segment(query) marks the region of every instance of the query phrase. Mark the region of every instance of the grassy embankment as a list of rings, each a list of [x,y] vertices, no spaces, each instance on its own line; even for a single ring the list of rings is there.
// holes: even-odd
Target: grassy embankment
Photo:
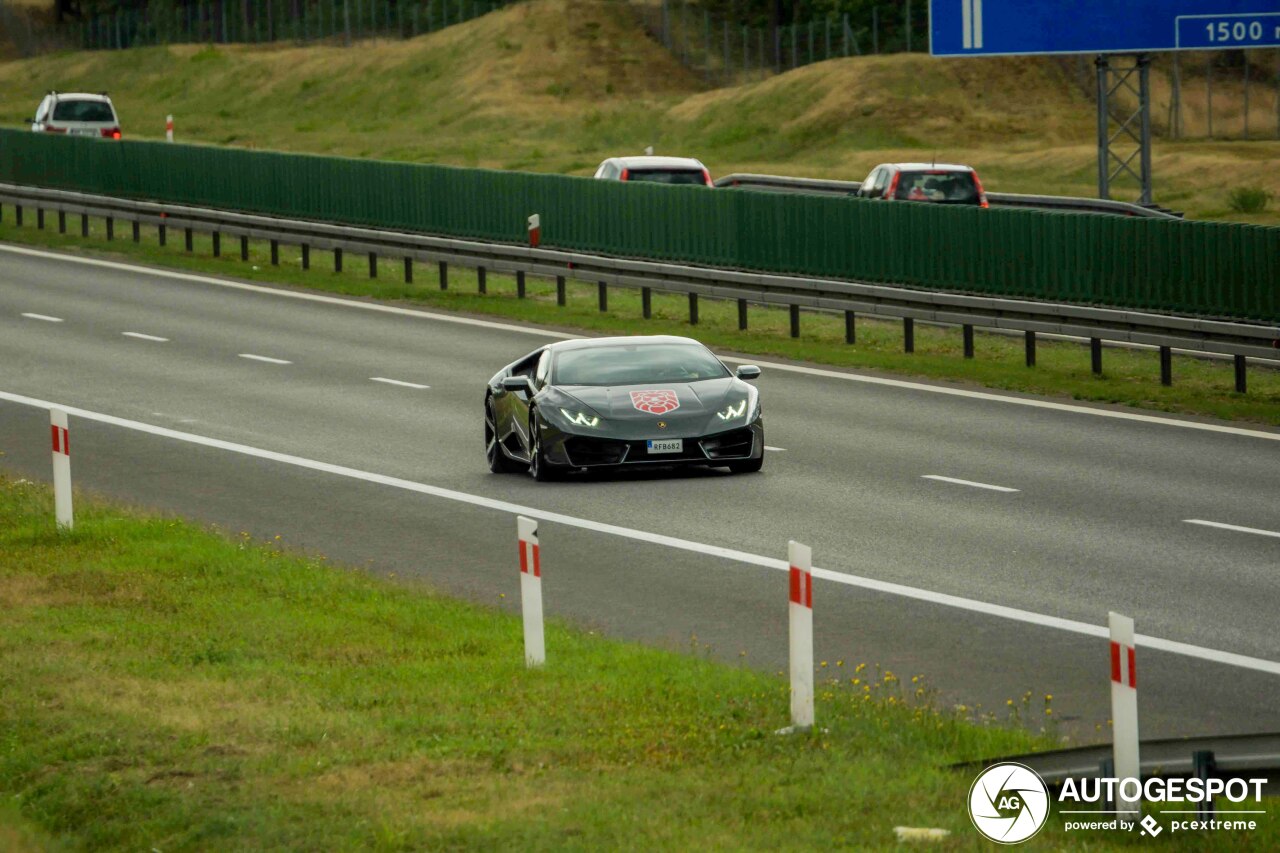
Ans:
[[[186,255],[180,235],[172,234],[165,248],[157,245],[154,229],[145,229],[141,245],[128,241],[129,228],[117,228],[117,240],[106,242],[102,221],[92,221],[89,240],[80,238],[78,217],[69,217],[68,236],[56,233],[56,215],[47,215],[45,231],[36,230],[32,215],[18,228],[10,211],[0,223],[0,241],[53,247],[186,270],[400,302],[410,305],[492,316],[591,333],[663,333],[693,335],[719,350],[871,370],[1057,397],[1280,425],[1280,371],[1254,368],[1249,371],[1249,392],[1235,394],[1231,364],[1179,357],[1174,359],[1174,385],[1161,387],[1156,353],[1106,349],[1102,377],[1091,374],[1087,349],[1077,344],[1040,342],[1036,368],[1025,368],[1022,339],[978,332],[975,360],[964,360],[960,331],[916,325],[916,353],[903,354],[900,323],[860,319],[856,346],[845,345],[842,317],[807,313],[802,316],[802,338],[790,339],[788,314],[782,310],[752,307],[748,332],[738,331],[735,304],[701,299],[698,326],[690,326],[684,296],[653,294],[653,320],[643,321],[638,292],[612,287],[607,312],[599,312],[595,285],[569,282],[567,307],[556,307],[554,283],[529,278],[528,299],[518,300],[512,277],[488,275],[486,296],[477,295],[474,270],[451,269],[448,291],[440,291],[434,270],[418,265],[413,286],[403,284],[400,260],[382,261],[377,279],[369,280],[365,259],[349,259],[343,274],[334,274],[328,254],[313,252],[311,271],[302,271],[299,251],[282,246],[279,268],[270,266],[267,244],[252,244],[249,264],[240,261],[236,241],[224,241],[224,256],[212,258],[210,238],[197,236],[194,254]]]
[[[659,152],[701,156],[715,174],[745,171],[860,179],[878,162],[937,157],[975,164],[991,191],[1096,194],[1094,108],[1069,61],[1053,59],[934,59],[921,54],[850,58],[825,62],[739,86],[711,90],[643,32],[623,4],[593,0],[533,0],[415,40],[364,42],[349,50],[335,46],[198,46],[60,54],[0,63],[0,125],[15,126],[31,114],[46,89],[112,91],[129,136],[161,138],[166,114],[175,114],[180,139],[207,143],[588,175],[603,158],[655,146]],[[1280,142],[1275,141],[1270,74],[1263,65],[1254,75],[1252,133],[1272,139],[1243,142],[1155,142],[1156,200],[1199,217],[1280,223]],[[1220,71],[1214,82],[1215,128],[1238,135],[1244,94],[1236,78]],[[1199,66],[1188,58],[1183,67],[1185,133],[1194,136],[1206,131]],[[1227,196],[1236,187],[1258,187],[1277,196],[1264,214],[1230,212]],[[1168,116],[1169,82],[1162,66],[1152,75],[1156,129]],[[1269,53],[1253,51],[1254,61],[1269,62]]]
[[[850,661],[821,662],[815,733],[787,738],[772,733],[787,722],[787,686],[781,677],[603,638],[553,621],[548,627],[548,666],[536,672],[524,668],[519,619],[494,609],[445,599],[420,586],[330,567],[320,558],[202,530],[182,521],[139,515],[79,497],[75,532],[56,533],[49,489],[0,476],[0,845],[8,850],[343,849],[876,849],[896,846],[894,826],[941,827],[953,833],[941,849],[984,849],[963,808],[971,779],[942,768],[951,762],[1052,746],[1049,701],[1027,700],[1004,720],[936,707],[923,684]],[[1065,833],[1054,819],[1038,842],[1059,849],[1106,849],[1116,839]],[[1246,842],[1275,849],[1274,823]],[[1196,836],[1176,846],[1209,849],[1212,839]]]

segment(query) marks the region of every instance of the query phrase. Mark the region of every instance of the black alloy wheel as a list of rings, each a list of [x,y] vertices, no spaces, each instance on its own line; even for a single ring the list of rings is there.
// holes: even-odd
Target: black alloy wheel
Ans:
[[[547,482],[559,479],[561,473],[556,467],[549,464],[544,458],[539,420],[540,420],[536,410],[531,413],[529,427],[531,439],[531,444],[529,472],[537,482]]]
[[[485,400],[484,426],[485,448],[486,456],[490,471],[494,473],[512,473],[520,470],[523,466],[507,457],[500,445],[497,434],[496,416],[492,396],[487,396]]]

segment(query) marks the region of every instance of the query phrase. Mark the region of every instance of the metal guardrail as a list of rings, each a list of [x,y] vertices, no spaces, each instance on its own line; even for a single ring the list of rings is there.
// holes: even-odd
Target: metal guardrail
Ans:
[[[1204,765],[1206,752],[1214,775],[1226,777],[1249,773],[1280,773],[1280,733],[1257,734],[1153,740],[1140,742],[1141,771],[1144,776],[1185,777],[1196,775]],[[1112,757],[1112,745],[1097,745],[952,764],[952,769],[974,773],[992,764],[1003,762],[1021,763],[1033,769],[1050,785],[1061,785],[1069,778],[1077,780],[1100,777],[1103,763]],[[1271,782],[1273,789],[1280,785],[1279,778]]]
[[[406,259],[406,278],[414,260],[514,273],[520,282],[524,273],[561,280],[569,278],[643,290],[645,305],[652,290],[689,294],[691,322],[696,322],[698,296],[739,301],[740,326],[745,323],[747,303],[790,306],[793,336],[799,334],[799,309],[846,313],[847,329],[851,331],[854,314],[903,319],[907,336],[914,320],[964,326],[968,340],[973,326],[1027,332],[1029,362],[1036,333],[1056,334],[1236,356],[1238,389],[1242,384],[1245,357],[1273,359],[1280,348],[1280,327],[1078,305],[986,297],[837,280],[766,274],[596,255],[254,215],[12,185],[0,183],[0,204],[132,222],[136,241],[140,224],[187,231],[258,239],[305,247],[304,258],[312,248]]]
[[[1057,196],[999,193],[987,192],[990,205],[1067,212],[1076,212],[1167,219],[1180,219],[1178,215],[1162,210],[1119,201]],[[717,187],[743,187],[768,191],[842,195],[851,195],[860,188],[862,182],[803,178],[745,173],[725,175],[714,182]]]

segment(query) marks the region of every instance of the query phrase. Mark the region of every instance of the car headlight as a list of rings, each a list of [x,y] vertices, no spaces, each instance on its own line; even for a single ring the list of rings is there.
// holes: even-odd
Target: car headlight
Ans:
[[[563,416],[573,425],[596,428],[600,423],[600,418],[597,416],[593,416],[580,412],[573,412],[561,408],[560,410]]]
[[[724,421],[730,421],[741,417],[745,415],[747,409],[748,401],[744,399],[737,403],[728,405],[727,407],[717,412],[717,416]]]

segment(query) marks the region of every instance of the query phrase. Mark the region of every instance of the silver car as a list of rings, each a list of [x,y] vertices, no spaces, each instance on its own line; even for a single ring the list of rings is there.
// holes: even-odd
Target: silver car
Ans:
[[[612,157],[601,163],[594,175],[595,179],[635,182],[639,181],[668,184],[714,186],[707,167],[697,159],[692,158],[653,156]]]

